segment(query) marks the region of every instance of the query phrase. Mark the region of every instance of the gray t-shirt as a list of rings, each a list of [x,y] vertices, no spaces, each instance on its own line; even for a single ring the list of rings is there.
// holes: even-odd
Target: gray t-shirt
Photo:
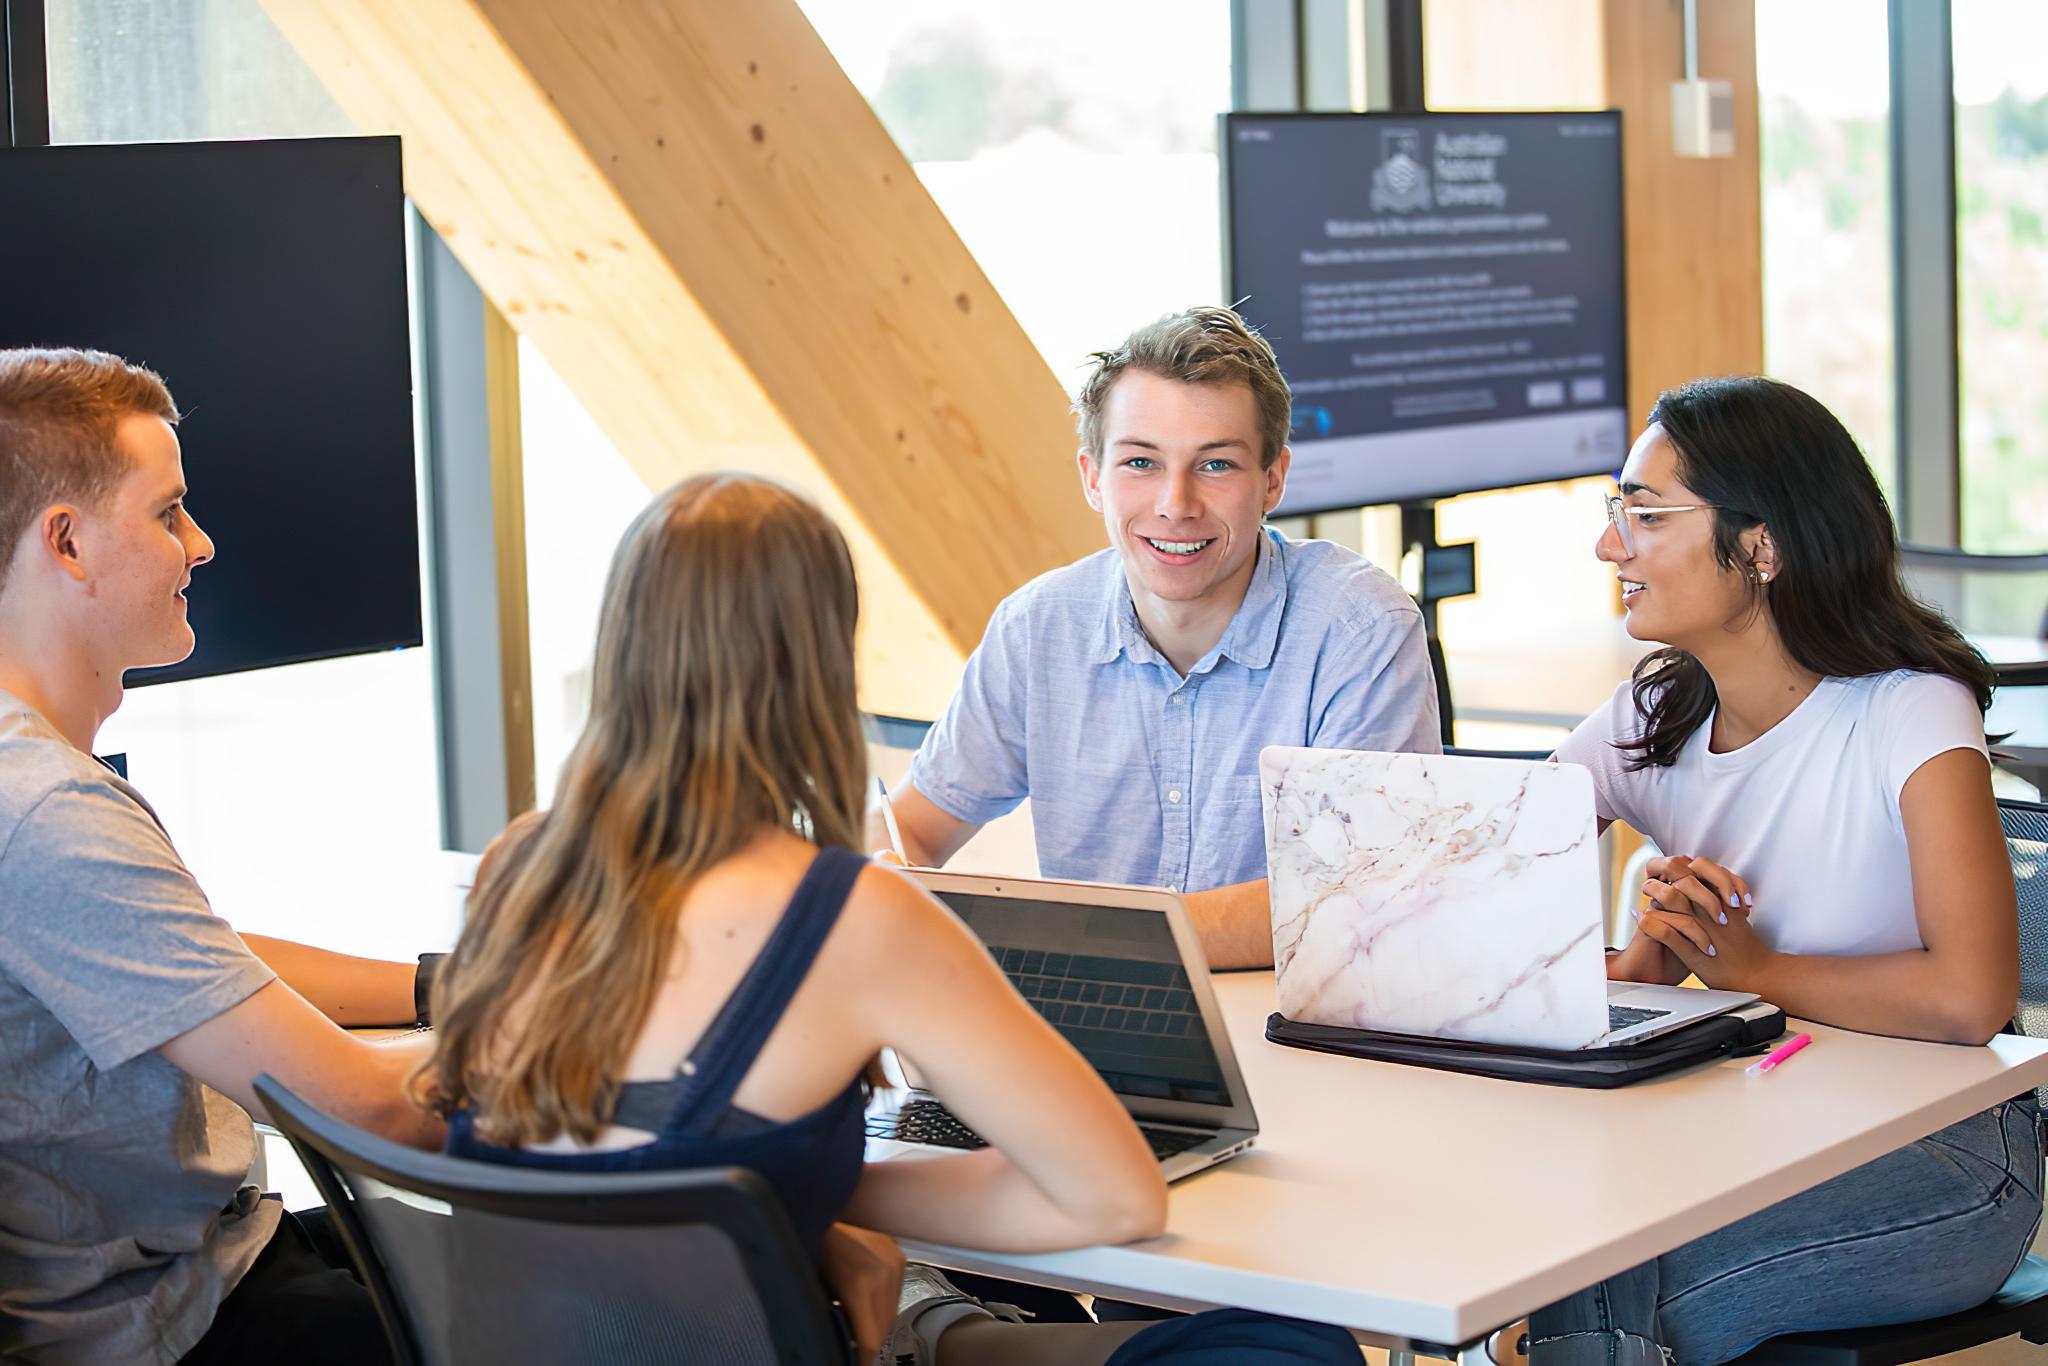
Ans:
[[[0,691],[0,1355],[53,1363],[175,1362],[204,1335],[220,1302],[259,1254],[278,1223],[278,1203],[238,1196],[254,1157],[255,1135],[247,1112],[158,1057],[154,1049],[244,1000],[275,978],[210,906],[140,793],[69,743],[22,701]]]

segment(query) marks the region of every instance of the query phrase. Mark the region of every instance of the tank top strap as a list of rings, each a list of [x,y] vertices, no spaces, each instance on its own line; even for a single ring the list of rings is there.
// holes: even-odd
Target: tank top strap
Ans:
[[[849,848],[823,847],[806,870],[777,925],[740,982],[698,1042],[683,1068],[689,1083],[664,1129],[668,1133],[701,1132],[716,1124],[730,1106],[731,1099],[807,975],[868,860]]]

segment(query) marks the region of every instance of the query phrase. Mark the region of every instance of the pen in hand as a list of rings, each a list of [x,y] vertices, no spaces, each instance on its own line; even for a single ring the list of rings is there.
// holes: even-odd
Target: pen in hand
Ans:
[[[909,861],[905,854],[900,831],[886,785],[878,775],[872,781],[881,805],[881,810],[891,850],[901,866],[909,866]]]

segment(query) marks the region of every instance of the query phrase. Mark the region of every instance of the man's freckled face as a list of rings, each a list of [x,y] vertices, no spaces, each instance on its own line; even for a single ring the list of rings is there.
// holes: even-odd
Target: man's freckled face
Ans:
[[[1120,376],[1105,401],[1101,429],[1104,450],[1082,468],[1092,498],[1102,513],[1110,543],[1119,551],[1134,587],[1162,601],[1192,603],[1236,582],[1256,553],[1261,523],[1276,500],[1284,468],[1261,469],[1257,405],[1248,384],[1190,384],[1138,370]]]

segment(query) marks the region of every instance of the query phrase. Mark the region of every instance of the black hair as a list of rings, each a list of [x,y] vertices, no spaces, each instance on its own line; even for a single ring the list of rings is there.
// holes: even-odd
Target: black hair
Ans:
[[[1941,613],[1913,598],[1901,578],[1895,529],[1882,492],[1851,436],[1825,406],[1794,386],[1759,377],[1701,379],[1661,394],[1648,418],[1672,443],[1680,481],[1714,509],[1714,555],[1722,568],[1747,568],[1740,535],[1761,524],[1769,529],[1778,565],[1768,585],[1751,580],[1752,608],[1769,610],[1789,656],[1802,668],[1825,677],[1858,677],[1905,669],[1947,675],[1971,690],[1981,711],[1989,708],[1994,670]],[[1645,656],[1633,671],[1633,700],[1645,727],[1639,739],[1620,742],[1631,770],[1670,765],[1717,705],[1713,681],[1697,657],[1669,646]]]

